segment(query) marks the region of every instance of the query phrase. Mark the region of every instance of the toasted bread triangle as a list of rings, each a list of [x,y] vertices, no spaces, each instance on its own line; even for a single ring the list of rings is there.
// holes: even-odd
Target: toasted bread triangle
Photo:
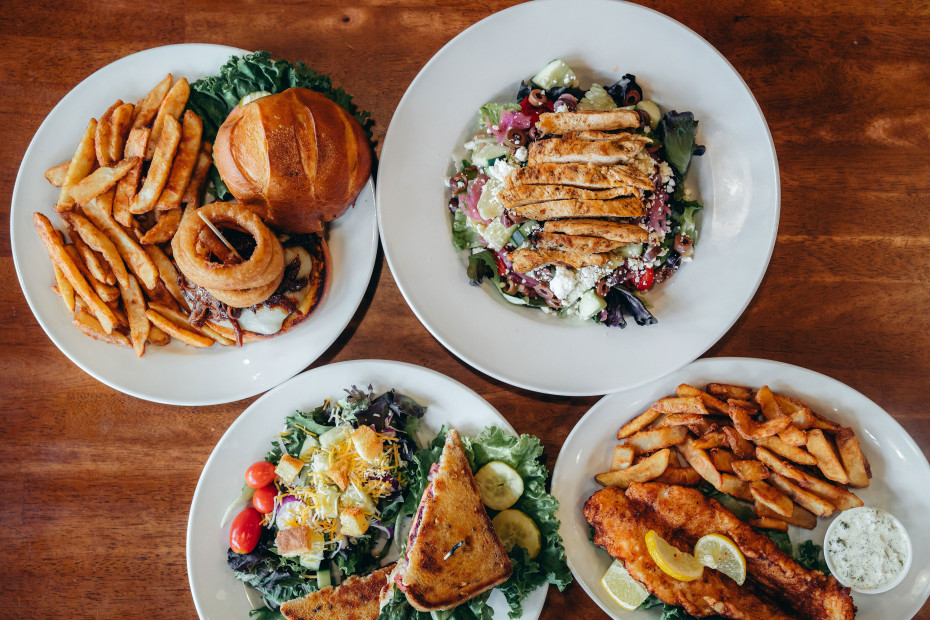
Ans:
[[[507,580],[512,575],[512,566],[506,551],[494,530],[481,499],[479,490],[456,430],[447,432],[444,449],[430,483],[425,491],[410,531],[406,556],[399,582],[412,606],[421,611],[448,609],[485,592]]]

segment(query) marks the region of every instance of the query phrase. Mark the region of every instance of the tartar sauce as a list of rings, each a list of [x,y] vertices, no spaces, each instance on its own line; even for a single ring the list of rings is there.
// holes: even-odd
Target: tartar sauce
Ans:
[[[860,591],[883,590],[899,581],[909,566],[911,549],[908,535],[898,520],[885,511],[868,506],[842,512],[828,530],[825,545],[825,554],[834,576],[843,584]]]

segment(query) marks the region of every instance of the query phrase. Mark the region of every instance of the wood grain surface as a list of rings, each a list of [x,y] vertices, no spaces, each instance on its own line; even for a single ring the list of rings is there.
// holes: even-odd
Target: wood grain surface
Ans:
[[[9,210],[16,172],[34,132],[55,104],[93,71],[136,51],[169,43],[206,42],[269,50],[273,56],[304,61],[346,89],[377,121],[375,136],[380,142],[403,92],[426,61],[459,31],[513,2],[459,2],[449,0],[237,2],[163,0],[159,2],[42,2],[7,0],[0,4],[0,379],[3,406],[0,415],[0,549],[0,617],[115,618],[196,618],[185,569],[185,532],[191,498],[204,462],[227,427],[252,400],[200,408],[161,406],[121,394],[92,379],[62,355],[33,318],[17,282],[9,238]],[[706,355],[769,358],[821,371],[857,389],[891,413],[930,456],[930,63],[930,4],[915,1],[660,0],[647,5],[682,22],[710,42],[735,66],[755,95],[771,128],[781,168],[782,208],[776,247],[765,280],[742,318]],[[408,308],[381,256],[362,306],[343,335],[313,366],[344,360],[379,357],[429,366],[475,389],[522,431],[541,437],[550,468],[571,427],[598,398],[559,398],[515,389],[471,369],[434,340]],[[563,593],[550,591],[543,619],[605,616],[576,583]],[[529,25],[512,43],[542,46],[559,33]],[[930,620],[930,605],[915,617]]]

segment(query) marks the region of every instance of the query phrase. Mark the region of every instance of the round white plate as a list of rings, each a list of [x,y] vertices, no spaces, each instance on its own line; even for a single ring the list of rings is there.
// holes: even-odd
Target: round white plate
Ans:
[[[766,270],[775,240],[780,202],[778,168],[771,135],[756,101],[736,71],[710,44],[674,20],[644,7],[611,0],[539,0],[503,10],[470,27],[440,50],[412,82],[393,116],[382,150],[377,187],[380,232],[385,253],[398,287],[419,319],[442,344],[475,368],[512,385],[550,394],[589,395],[608,393],[640,385],[688,364],[714,344],[733,324],[751,300]],[[700,123],[697,142],[708,146],[705,156],[693,158],[688,180],[705,202],[694,261],[685,265],[676,276],[648,296],[658,325],[620,329],[560,320],[537,311],[510,305],[491,291],[468,286],[463,257],[453,248],[447,204],[449,195],[443,184],[453,154],[473,132],[479,107],[489,101],[513,101],[520,81],[528,79],[554,58],[562,58],[575,68],[583,85],[596,81],[609,86],[626,73],[635,74],[648,96],[667,108],[692,111]],[[550,25],[558,34],[535,36],[533,45],[514,35],[531,34]]]
[[[765,360],[738,358],[712,358],[700,360],[662,379],[622,394],[612,394],[600,400],[577,424],[564,443],[553,474],[552,492],[560,502],[559,517],[569,565],[576,579],[600,607],[614,618],[647,620],[659,617],[655,610],[627,611],[618,606],[599,583],[612,561],[606,551],[594,546],[589,539],[589,526],[582,513],[583,504],[600,486],[594,481],[594,475],[608,470],[618,428],[660,398],[674,393],[677,386],[682,382],[701,387],[712,381],[757,387],[767,385],[775,391],[804,400],[816,411],[854,430],[871,465],[873,475],[870,486],[864,489],[853,489],[866,505],[881,508],[895,515],[904,525],[913,540],[914,559],[909,574],[896,589],[877,595],[853,593],[859,620],[907,619],[919,611],[930,595],[930,530],[925,525],[930,509],[930,466],[919,447],[897,422],[876,404],[850,387],[819,373],[787,364]],[[791,526],[789,534],[795,544],[809,539],[822,546],[827,528],[832,519],[820,519],[817,528],[810,531]]]
[[[246,54],[247,50],[208,44],[179,44],[151,49],[120,59],[88,77],[63,98],[42,123],[25,154],[14,187],[10,220],[12,252],[19,282],[35,318],[59,349],[84,371],[116,390],[150,401],[179,405],[206,405],[236,401],[270,389],[308,366],[334,342],[357,310],[372,274],[378,243],[372,182],[368,183],[353,208],[330,226],[328,242],[332,258],[329,289],[313,316],[284,336],[238,348],[214,346],[206,350],[189,347],[176,341],[164,347],[149,346],[144,356],[138,360],[132,350],[94,341],[75,328],[61,300],[49,289],[54,283],[54,273],[46,250],[33,227],[33,213],[38,210],[48,216],[56,228],[63,229],[54,207],[59,192],[42,177],[45,169],[70,159],[89,119],[100,115],[117,98],[132,102],[143,97],[167,73],[193,80],[217,73],[230,56]]]
[[[414,365],[383,360],[361,360],[331,364],[302,373],[261,397],[240,415],[222,437],[205,465],[193,497],[187,531],[187,569],[194,602],[201,618],[224,620],[247,618],[249,609],[242,583],[237,581],[226,564],[230,524],[221,529],[220,522],[228,504],[240,493],[245,468],[264,457],[274,437],[283,427],[285,417],[296,410],[309,410],[317,407],[328,397],[342,397],[345,389],[354,385],[361,388],[372,385],[376,394],[394,388],[428,407],[421,426],[424,438],[435,436],[443,424],[456,429],[463,435],[474,436],[487,426],[494,425],[515,432],[505,418],[477,393],[440,373]],[[523,619],[536,620],[542,611],[548,587],[540,587],[523,602]],[[506,618],[509,608],[500,592],[494,592],[489,600],[496,618]]]

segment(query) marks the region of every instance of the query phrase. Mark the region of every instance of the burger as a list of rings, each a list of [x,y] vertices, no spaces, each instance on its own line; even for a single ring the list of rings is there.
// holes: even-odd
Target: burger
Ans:
[[[172,241],[172,251],[179,270],[182,291],[191,308],[191,324],[205,324],[240,343],[272,337],[288,331],[306,319],[320,304],[328,284],[329,256],[324,235],[324,225],[344,214],[355,202],[370,175],[372,150],[361,124],[343,108],[317,92],[302,88],[291,88],[280,93],[263,96],[235,107],[217,132],[213,154],[216,170],[237,202],[215,202],[195,210],[188,208]]]

